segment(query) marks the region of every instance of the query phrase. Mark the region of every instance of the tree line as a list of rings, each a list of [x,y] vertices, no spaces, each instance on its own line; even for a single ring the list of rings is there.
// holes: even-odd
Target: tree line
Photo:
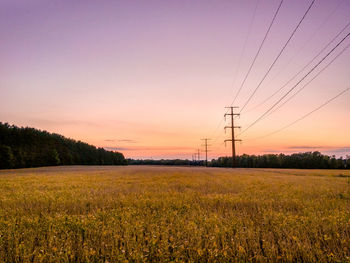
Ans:
[[[102,148],[98,148],[83,142],[70,139],[58,134],[27,127],[19,127],[0,122],[0,169],[33,167],[63,165],[123,165],[127,163],[122,153],[117,152],[107,151]]]
[[[236,157],[236,163],[237,167],[248,168],[286,168],[309,169],[350,169],[350,156],[347,156],[347,158],[337,158],[333,156],[324,155],[317,151],[312,152],[296,153],[290,155],[280,154],[249,155],[245,154]],[[220,158],[211,161],[210,165],[214,167],[232,167],[232,158],[228,157],[218,157]]]
[[[236,167],[247,168],[283,168],[306,169],[350,169],[350,155],[346,158],[324,155],[317,151],[312,152],[296,153],[290,155],[280,154],[249,155],[245,154],[236,157]],[[133,165],[167,165],[198,166],[204,166],[206,161],[195,161],[175,159],[171,160],[138,160],[128,159],[128,164]],[[218,159],[214,159],[207,163],[209,167],[232,167],[232,157],[219,157]]]

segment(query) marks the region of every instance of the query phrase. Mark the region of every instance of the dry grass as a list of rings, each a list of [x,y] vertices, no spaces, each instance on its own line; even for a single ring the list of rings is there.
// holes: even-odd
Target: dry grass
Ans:
[[[237,261],[268,262],[272,261],[289,262],[350,262],[350,171],[247,169],[231,169],[163,167],[82,167],[77,166],[0,171],[0,262],[141,262],[145,261],[160,262],[228,262]]]

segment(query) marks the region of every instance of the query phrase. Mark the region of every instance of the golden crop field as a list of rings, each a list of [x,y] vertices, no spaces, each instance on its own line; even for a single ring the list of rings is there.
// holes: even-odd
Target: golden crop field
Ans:
[[[0,262],[246,262],[350,262],[350,171],[338,170],[300,170],[244,169],[170,167],[149,167],[141,166],[115,167],[73,166],[0,171]]]

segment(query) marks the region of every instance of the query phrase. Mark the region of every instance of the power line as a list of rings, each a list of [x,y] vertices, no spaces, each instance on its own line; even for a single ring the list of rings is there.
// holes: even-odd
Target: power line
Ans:
[[[212,134],[211,138],[212,136],[213,138],[215,134],[216,134],[220,127],[224,122],[224,118],[223,117],[220,119],[220,123],[219,121],[218,125]],[[215,142],[219,137],[220,136],[216,136],[214,139]]]
[[[275,20],[279,11],[284,0],[281,0],[279,5],[277,9],[274,14],[272,21],[271,21],[263,39],[255,56],[252,62],[238,91],[237,92],[235,97],[231,104],[231,106],[232,106],[238,96],[246,81],[251,71],[260,52],[268,35]],[[223,123],[224,121],[222,118],[221,120],[216,128],[213,133],[211,137],[213,137]],[[259,1],[257,1],[254,12],[253,19],[254,21],[255,17],[255,13],[257,8],[258,2]],[[244,44],[243,51],[244,52],[245,47],[248,36],[251,33],[249,33]],[[219,138],[217,137],[213,140],[215,141]],[[242,58],[242,54],[241,52],[241,56]],[[252,20],[251,25],[253,22]],[[232,83],[235,83],[235,79],[234,82]]]
[[[241,109],[240,112],[242,112],[247,105],[256,93],[259,88],[270,72],[279,58],[282,54],[289,43],[293,37],[303,21],[311,9],[315,2],[315,0],[312,0],[312,1],[308,8],[297,25],[294,29],[292,33],[284,45],[275,59],[262,79],[244,104]]]
[[[285,94],[275,103],[266,111],[257,119],[246,128],[240,133],[242,134],[262,119],[267,114],[278,104],[287,96],[309,75],[328,57],[341,43],[345,41],[345,40],[350,34],[349,32],[341,41],[337,43],[337,45],[330,50],[312,69],[305,75]]]
[[[257,8],[258,6],[259,0],[256,0],[255,8],[254,9],[252,18],[248,28],[247,35],[246,35],[242,50],[240,54],[239,60],[237,65],[234,77],[232,84],[232,88],[233,88],[235,84],[237,79],[237,75],[240,67],[241,65],[242,59],[246,49],[247,43],[251,33],[251,29],[253,24],[255,20]]]
[[[350,22],[348,22],[332,39],[308,62],[308,63],[291,78],[282,86],[276,91],[262,102],[256,106],[242,113],[246,113],[259,107],[264,104],[277,94],[279,92],[283,89],[290,83],[302,72],[321,54],[341,35],[349,26],[350,24]]]
[[[326,18],[313,33],[309,39],[308,37],[308,40],[304,42],[303,46],[299,49],[289,61],[282,66],[281,67],[281,68],[271,79],[267,85],[269,85],[272,81],[276,79],[276,77],[280,75],[280,73],[286,70],[288,66],[297,56],[307,45],[310,41],[310,40],[314,38],[315,36],[330,19],[335,13],[345,0],[340,0],[336,6],[329,14]],[[277,93],[284,88],[282,88],[280,89],[272,95],[270,96],[262,102],[252,108],[249,109],[241,113],[246,113],[251,111],[261,106],[262,105]]]
[[[305,88],[315,79],[325,70],[341,55],[350,47],[350,44],[349,44],[335,57],[324,67],[311,79],[303,86],[296,92],[292,95],[286,100],[281,104],[278,106],[267,115],[268,116],[270,115],[279,109],[292,99],[298,94]]]
[[[255,20],[257,8],[259,3],[259,0],[256,0],[256,3],[254,9],[252,18],[250,23],[248,27],[248,29],[242,49],[239,57],[239,61],[237,66],[236,69],[232,83],[232,88],[233,88],[236,82],[239,69],[241,65],[242,59],[246,49],[247,43],[251,33],[251,29],[253,24]],[[223,124],[224,120],[223,118],[222,118],[217,126],[211,136],[214,136],[219,129],[222,124]]]
[[[258,57],[263,46],[271,29],[274,22],[279,12],[281,7],[284,0],[281,0],[278,7],[275,12],[273,17],[266,32],[264,37],[252,62],[240,86],[239,90],[238,90],[234,99],[231,104],[231,106],[232,106],[237,98],[247,79],[256,61],[257,57]],[[223,123],[224,121],[222,118],[220,122],[214,132],[212,136],[216,135],[215,134]],[[254,21],[255,16],[256,8],[257,10],[258,1],[257,1],[254,12],[253,19]],[[247,37],[245,42],[244,45],[245,46],[247,41],[248,37]],[[219,137],[215,137],[214,141],[216,141],[218,138]],[[245,48],[245,47],[243,49],[243,53]],[[241,52],[241,56],[242,58],[242,54]],[[252,20],[251,25],[253,22]],[[247,35],[248,36],[250,33]]]
[[[250,73],[263,46],[271,29],[274,22],[281,7],[284,0],[281,0],[279,5],[276,11],[275,12],[271,22],[260,45],[256,54],[241,84],[239,89],[236,94],[231,104],[231,106],[234,104],[248,77]]]
[[[281,128],[275,131],[270,133],[263,136],[257,137],[253,139],[248,140],[250,141],[256,140],[260,139],[265,138],[272,135],[282,131],[288,128],[298,122],[306,118],[315,112],[319,110],[336,99],[341,96],[345,93],[350,90],[350,87],[346,88],[346,89],[339,93],[335,96],[328,100],[324,103],[313,110],[304,115],[296,120]]]

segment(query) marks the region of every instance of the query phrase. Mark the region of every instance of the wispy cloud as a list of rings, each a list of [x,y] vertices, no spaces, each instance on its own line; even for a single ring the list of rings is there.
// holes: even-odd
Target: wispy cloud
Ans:
[[[135,140],[129,139],[119,139],[118,142],[134,143],[139,143]]]
[[[346,153],[350,153],[350,147],[340,147],[338,148],[330,149],[331,152]]]
[[[130,149],[127,147],[102,147],[106,150],[111,151],[127,151]]]
[[[295,145],[297,146],[292,146],[284,147],[286,148],[279,150],[271,149],[267,149],[260,151],[263,153],[279,154],[277,153],[291,154],[297,152],[319,151],[325,154],[330,155],[343,156],[350,155],[350,146],[345,146],[341,147],[337,146],[321,146],[301,145]]]
[[[131,144],[135,143],[138,143],[138,141],[131,139],[106,139],[103,141],[109,142],[113,142],[128,143],[133,143]]]
[[[324,151],[341,152],[345,152],[350,151],[350,146],[341,146],[343,147],[335,146],[311,146],[305,145],[303,146],[292,146],[286,147],[287,149],[296,150],[320,150]]]
[[[289,149],[320,149],[327,148],[329,147],[321,146],[307,146],[303,145],[305,146],[290,146],[286,148]]]

